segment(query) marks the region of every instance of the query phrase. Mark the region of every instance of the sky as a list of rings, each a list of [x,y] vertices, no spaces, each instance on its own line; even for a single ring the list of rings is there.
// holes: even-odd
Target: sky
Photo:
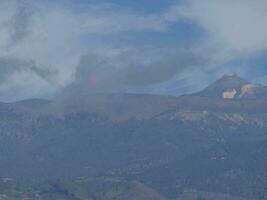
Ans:
[[[267,84],[267,28],[265,24],[267,17],[267,0],[156,0],[62,0],[0,0],[0,101],[14,101],[30,98],[52,98],[63,92],[75,95],[81,93],[126,92],[178,95],[195,92],[203,88],[226,73],[235,73],[253,82]]]

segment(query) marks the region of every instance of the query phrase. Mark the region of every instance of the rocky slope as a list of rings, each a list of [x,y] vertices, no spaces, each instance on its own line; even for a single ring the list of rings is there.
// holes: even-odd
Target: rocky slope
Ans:
[[[234,74],[230,74],[232,75],[225,75],[220,79],[215,82],[202,91],[194,95],[208,97],[218,98],[229,99],[266,99],[267,97],[267,87],[262,85],[257,84],[253,84],[245,80]]]
[[[227,75],[199,93],[178,97],[124,94],[101,94],[85,96],[81,98],[50,101],[38,100],[29,100],[13,103],[0,103],[0,176],[6,180],[12,179],[18,181],[28,179],[36,181],[62,178],[71,179],[79,177],[112,177],[135,182],[130,186],[132,192],[124,192],[124,185],[121,192],[106,192],[116,199],[125,199],[127,194],[136,194],[140,190],[154,194],[153,198],[182,198],[186,200],[194,198],[194,191],[208,199],[214,194],[223,199],[261,199],[266,196],[267,192],[263,186],[266,185],[266,158],[265,144],[267,140],[267,114],[266,87],[258,85],[253,85],[234,75]],[[144,195],[140,194],[144,198],[151,198]],[[74,180],[73,185],[78,185]]]

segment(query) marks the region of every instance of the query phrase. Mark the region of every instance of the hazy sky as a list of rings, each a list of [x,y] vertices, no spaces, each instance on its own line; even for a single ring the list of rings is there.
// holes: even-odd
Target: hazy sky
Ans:
[[[267,0],[159,0],[155,1],[149,0],[59,0],[0,0],[0,101],[12,101],[20,99],[38,97],[50,97],[66,87],[73,92],[116,92],[120,91],[157,93],[162,94],[179,94],[198,90],[205,86],[225,73],[237,73],[252,81],[267,84],[267,28],[265,24],[267,17]]]

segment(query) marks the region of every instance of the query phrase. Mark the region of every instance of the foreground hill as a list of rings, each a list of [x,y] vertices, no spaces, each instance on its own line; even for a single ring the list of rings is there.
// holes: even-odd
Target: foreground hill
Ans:
[[[142,173],[141,179],[151,183],[159,191],[168,196],[175,196],[185,193],[188,188],[191,188],[197,191],[216,192],[214,193],[228,194],[250,199],[266,199],[267,183],[267,178],[266,174],[267,170],[267,163],[265,158],[267,154],[267,141],[261,142],[249,141],[251,142],[237,142],[229,144],[217,146],[208,150],[193,154],[185,158],[184,160],[151,169]],[[173,183],[168,186],[163,188],[161,183],[159,184],[161,180],[167,180]]]
[[[19,200],[23,199],[34,200],[97,200],[140,200],[169,200],[151,188],[139,182],[135,181],[124,181],[117,179],[100,178],[82,179],[81,178],[72,181],[60,180],[55,181],[43,182],[36,185],[31,185],[28,183],[26,183],[27,186],[21,184],[17,184],[10,182],[0,182],[0,191],[1,193],[0,198],[4,200]]]
[[[123,180],[119,178],[109,177],[90,178],[86,177],[82,177],[71,180],[55,180],[38,183],[20,182],[19,184],[10,180],[0,181],[0,191],[1,193],[0,198],[4,200],[19,200],[23,199],[32,200],[100,200],[170,200],[197,200],[201,199],[210,200],[249,200],[240,197],[227,194],[211,192],[206,192],[189,189],[185,191],[175,199],[164,196],[150,187],[138,181]]]

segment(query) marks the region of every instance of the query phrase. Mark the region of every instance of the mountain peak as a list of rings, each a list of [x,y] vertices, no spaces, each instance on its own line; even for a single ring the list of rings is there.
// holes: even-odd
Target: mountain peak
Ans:
[[[229,84],[229,81],[232,85],[233,83],[237,84],[237,83],[242,84],[246,84],[250,83],[236,74],[227,74],[223,75],[219,80],[216,81],[219,82],[217,81],[221,82],[224,82],[228,84]]]
[[[240,78],[237,74],[233,73],[228,73],[230,74],[225,74],[221,77],[224,78]]]
[[[265,86],[252,84],[244,79],[235,74],[225,74],[219,79],[203,90],[195,95],[199,96],[208,97],[218,98],[229,99],[244,99],[244,98],[248,99],[263,98],[261,97],[267,98],[267,89]]]

